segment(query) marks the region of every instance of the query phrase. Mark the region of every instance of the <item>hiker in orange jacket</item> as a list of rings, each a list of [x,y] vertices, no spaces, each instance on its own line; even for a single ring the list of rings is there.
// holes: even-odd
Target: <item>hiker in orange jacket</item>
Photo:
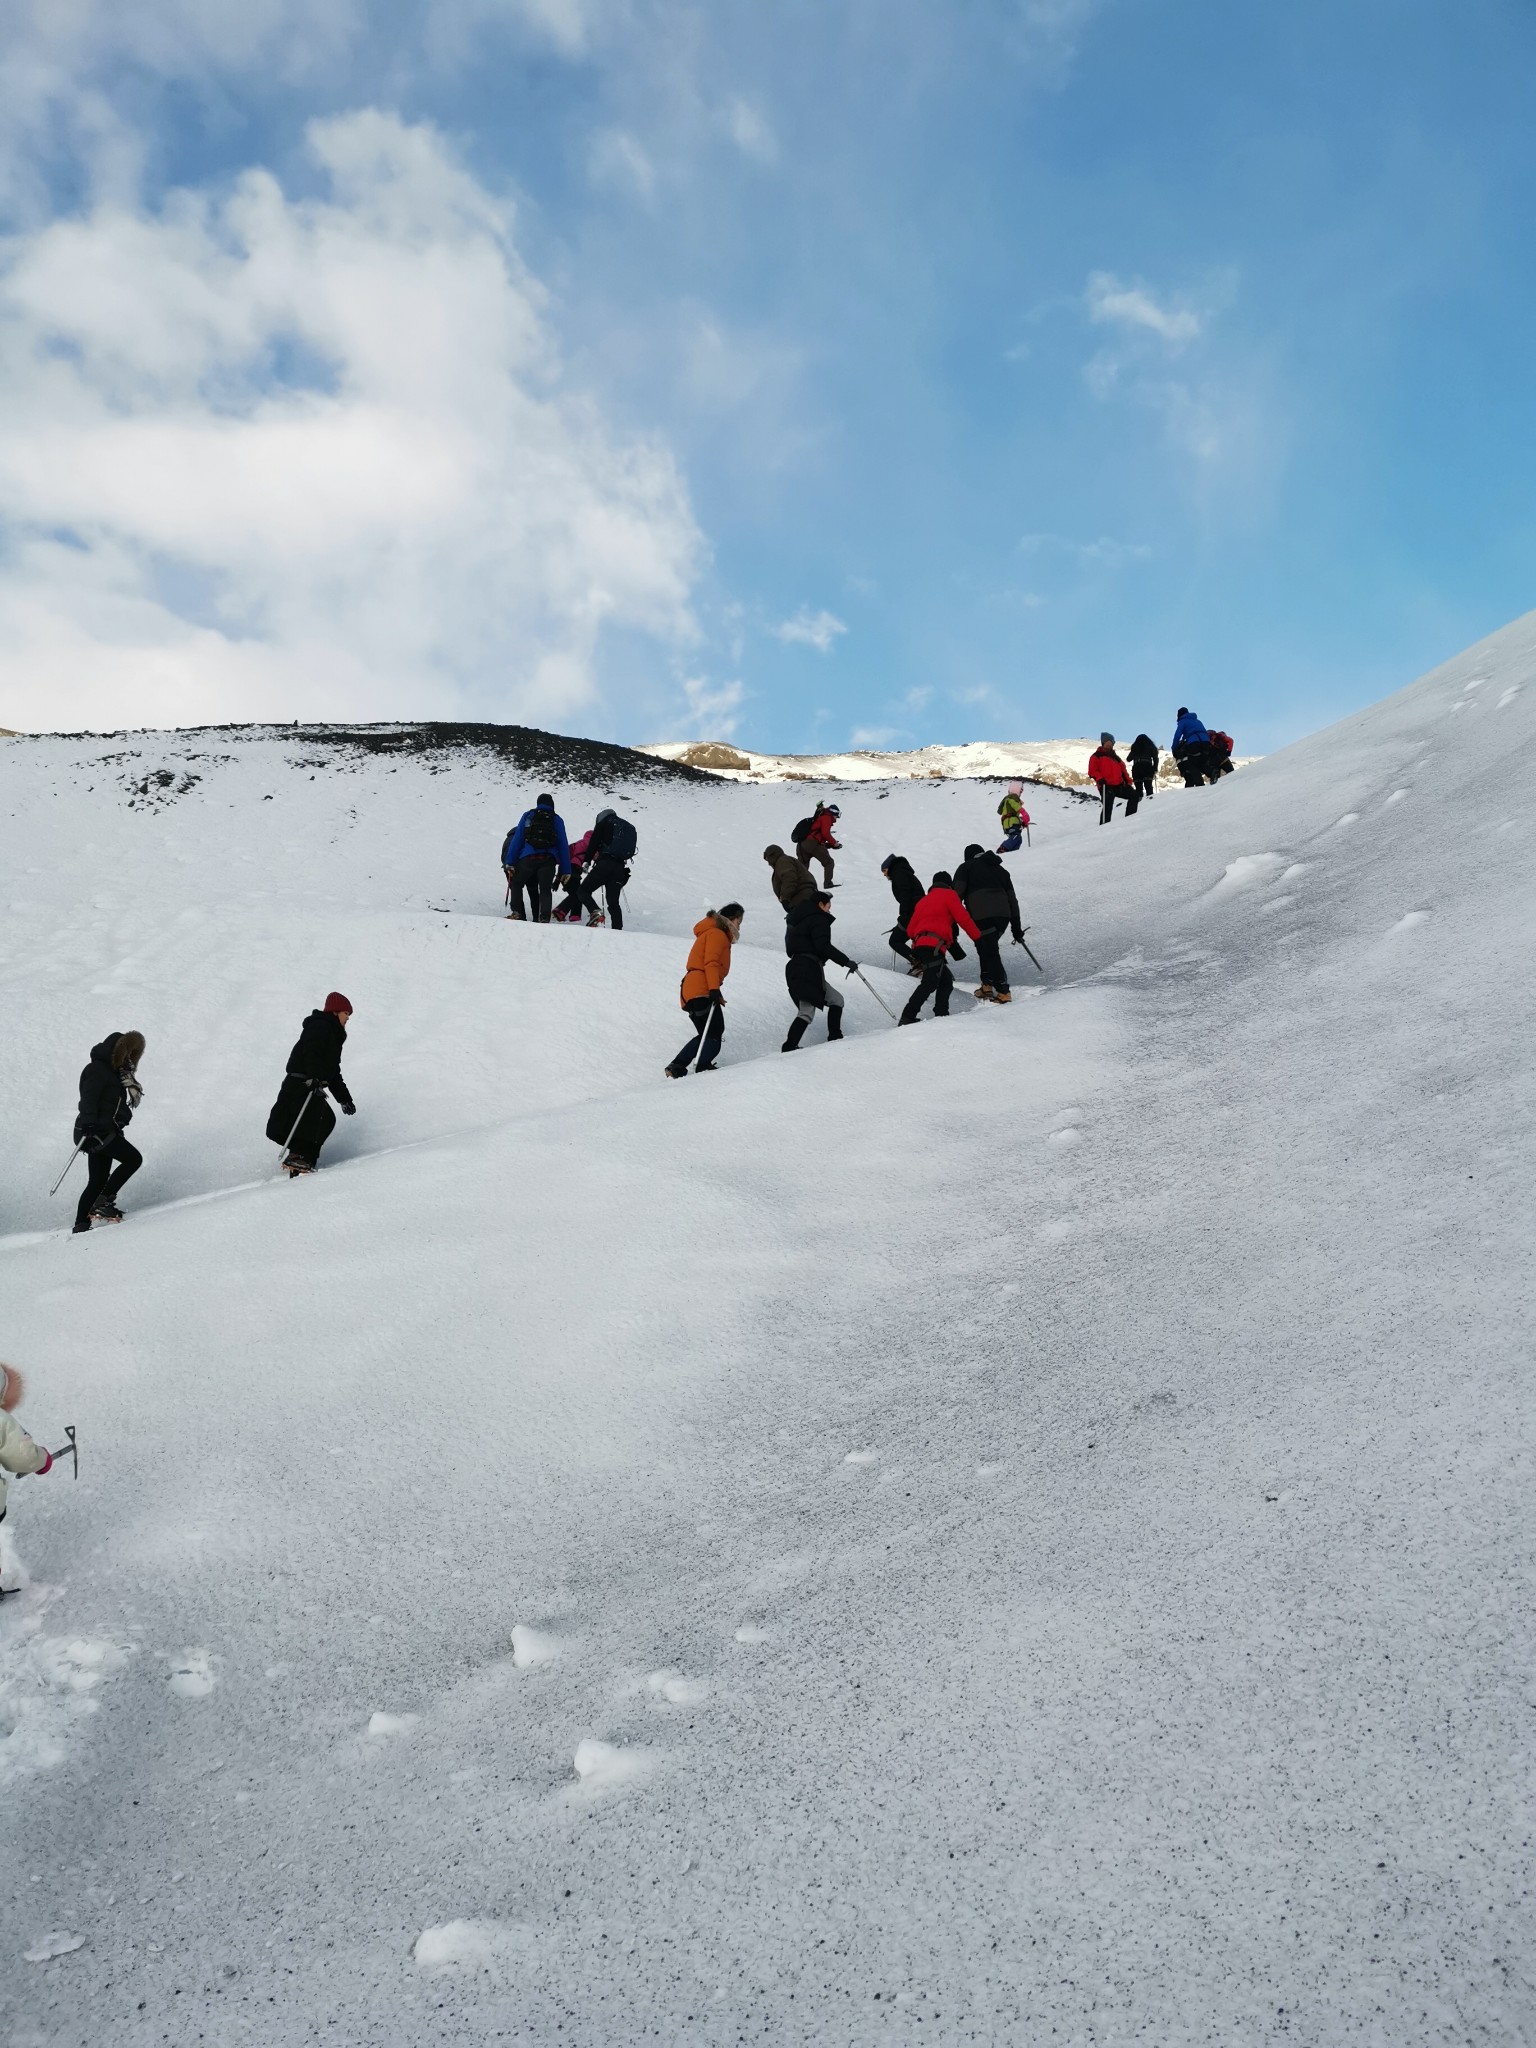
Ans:
[[[921,1009],[930,994],[935,997],[935,1016],[947,1016],[954,982],[945,954],[955,944],[957,928],[978,941],[981,933],[953,886],[952,878],[946,870],[934,874],[932,886],[916,905],[906,927],[914,964],[922,970],[922,977],[899,1018],[900,1025],[918,1022]]]
[[[1140,794],[1125,763],[1115,751],[1114,734],[1102,733],[1099,747],[1089,759],[1088,776],[1099,788],[1101,800],[1101,824],[1112,822],[1114,802],[1118,799],[1125,801],[1127,817],[1134,814],[1140,803]]]
[[[744,907],[734,902],[708,912],[694,927],[694,940],[680,988],[680,1004],[695,1027],[694,1035],[663,1071],[671,1078],[686,1077],[697,1052],[697,1072],[712,1071],[723,1039],[723,983],[730,969],[732,947],[739,935]]]

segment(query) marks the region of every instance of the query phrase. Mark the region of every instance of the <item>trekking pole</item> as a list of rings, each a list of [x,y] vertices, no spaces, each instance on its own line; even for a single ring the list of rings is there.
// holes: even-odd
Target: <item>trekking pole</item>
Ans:
[[[56,1194],[74,1161],[79,1154],[85,1142],[83,1136],[75,1147],[58,1179],[49,1192],[50,1198]]]
[[[1032,950],[1028,947],[1027,940],[1021,935],[1017,943],[1022,946],[1028,956],[1039,971],[1043,974],[1043,968]],[[1022,933],[1026,933],[1030,927],[1022,927]]]
[[[685,1072],[695,1068],[704,1048],[712,1016],[719,1014],[722,1007],[718,994],[711,1001],[709,1010],[699,1032],[698,1044]]]
[[[885,1003],[883,999],[868,981],[860,968],[855,967],[854,972],[869,992],[873,995],[880,1006],[893,1021],[897,1021],[895,1014]]]
[[[285,1156],[292,1145],[294,1137],[310,1106],[316,1091],[320,1084],[316,1082],[312,1082],[290,1132],[289,1138],[285,1143],[283,1148]]]
[[[1032,849],[1032,840],[1030,832],[1030,827],[1026,823],[1025,830],[1026,844]]]
[[[67,1446],[50,1454],[54,1462],[58,1463],[66,1456],[72,1457],[73,1463],[73,1476],[77,1481],[79,1476],[78,1451],[75,1426],[70,1425],[65,1427],[65,1433],[68,1440]]]

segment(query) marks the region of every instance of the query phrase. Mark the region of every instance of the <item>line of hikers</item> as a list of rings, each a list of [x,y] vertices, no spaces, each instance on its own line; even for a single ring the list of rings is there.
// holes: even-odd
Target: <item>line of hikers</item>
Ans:
[[[1135,814],[1143,798],[1151,800],[1161,757],[1155,743],[1146,733],[1138,734],[1122,758],[1115,750],[1115,735],[1104,731],[1088,765],[1088,777],[1100,791],[1100,824],[1112,823],[1115,802],[1124,802],[1126,818]],[[1187,788],[1215,782],[1233,771],[1233,739],[1224,732],[1208,730],[1196,715],[1181,705],[1170,751]]]
[[[636,827],[608,807],[598,812],[592,828],[574,843],[569,842],[564,822],[555,809],[553,795],[544,792],[505,837],[501,854],[509,919],[542,923],[580,922],[584,912],[588,926],[610,925],[615,931],[623,929],[622,892],[631,878],[630,864],[639,848]],[[557,880],[565,891],[558,906],[553,901]]]
[[[143,1164],[143,1156],[125,1133],[145,1093],[137,1071],[147,1043],[141,1031],[109,1032],[92,1050],[79,1082],[79,1108],[73,1127],[74,1157],[85,1155],[88,1176],[77,1206],[73,1234],[83,1234],[98,1224],[122,1222],[117,1196]],[[266,1136],[282,1148],[281,1168],[293,1179],[315,1170],[321,1150],[337,1124],[327,1096],[333,1097],[347,1117],[357,1110],[341,1071],[341,1057],[352,1012],[351,1000],[335,990],[304,1021],[287,1061],[284,1078],[266,1124]]]
[[[963,933],[975,943],[982,980],[974,992],[978,999],[1006,1005],[1012,996],[1000,945],[1005,932],[1028,952],[1014,882],[999,854],[1017,849],[1030,820],[1021,803],[1022,784],[1012,784],[999,809],[1005,828],[1004,848],[991,852],[972,842],[954,874],[940,869],[925,889],[906,857],[891,853],[881,863],[898,911],[887,942],[917,983],[896,1023],[915,1024],[930,997],[937,1017],[947,1016],[955,984],[948,962],[966,957],[959,937]],[[841,1040],[845,997],[827,973],[833,964],[863,979],[859,965],[833,939],[831,852],[842,849],[835,835],[840,807],[820,804],[792,832],[793,856],[776,842],[763,849],[775,897],[785,916],[786,988],[796,1009],[780,1051],[796,1051],[819,1010],[827,1010],[827,1041]],[[726,981],[745,912],[734,900],[698,920],[678,997],[693,1033],[663,1071],[673,1079],[714,1070],[723,1041]],[[813,858],[824,868],[819,884],[810,871]]]

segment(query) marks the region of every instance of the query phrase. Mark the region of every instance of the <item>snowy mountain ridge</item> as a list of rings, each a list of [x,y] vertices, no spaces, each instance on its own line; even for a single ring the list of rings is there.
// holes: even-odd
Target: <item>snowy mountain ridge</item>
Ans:
[[[1088,787],[1087,763],[1098,744],[1097,737],[1033,742],[974,742],[957,745],[932,745],[905,751],[858,750],[805,756],[756,753],[722,741],[681,741],[649,743],[638,751],[742,781],[815,781],[836,782],[955,778],[1014,778],[1072,788]],[[1158,787],[1180,787],[1179,772],[1161,741]],[[1234,766],[1245,766],[1262,757],[1234,755]],[[1122,755],[1131,735],[1118,740]]]
[[[848,1039],[787,1055],[783,928],[762,857],[818,788],[514,761],[488,747],[378,746],[292,733],[33,737],[0,746],[3,1354],[28,1377],[20,1421],[54,1446],[76,1425],[81,1471],[13,1482],[0,1547],[0,1901],[11,2033],[53,2047],[541,2042],[1124,2041],[1433,2047],[1536,2033],[1529,1755],[1533,1069],[1535,818],[1491,767],[1536,740],[1536,616],[1381,703],[1208,789],[1170,792],[1106,828],[1071,790],[1040,792],[1032,845],[1009,861],[1041,972],[1010,947],[1011,1007],[976,1004],[972,955],[948,1020],[891,1027],[911,985],[888,949],[887,851],[930,873],[994,829],[996,791],[963,779],[841,782],[835,938],[873,985],[845,976]],[[624,931],[515,925],[501,914],[501,835],[546,785],[574,831],[613,801],[639,829]],[[70,1236],[76,1077],[93,1042],[128,1027],[147,1037],[125,1223]],[[343,1065],[356,1102],[309,1180],[284,1183],[262,1129],[301,1019],[334,988],[355,1005]],[[680,974],[704,910],[743,901],[719,1071],[671,1083]]]

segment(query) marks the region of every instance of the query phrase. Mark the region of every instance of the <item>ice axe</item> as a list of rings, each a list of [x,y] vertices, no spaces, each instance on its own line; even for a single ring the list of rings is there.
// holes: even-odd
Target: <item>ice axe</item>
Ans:
[[[73,1476],[77,1481],[79,1476],[78,1459],[78,1446],[76,1440],[76,1431],[74,1425],[65,1426],[65,1433],[69,1443],[63,1448],[49,1454],[55,1463],[61,1462],[66,1455],[73,1459]]]
[[[1022,927],[1020,936],[1016,942],[1022,947],[1039,972],[1043,973],[1043,968],[1022,934],[1027,932],[1030,927]]]
[[[285,1157],[291,1147],[297,1131],[312,1101],[319,1084],[312,1081],[283,1149]]]
[[[895,1015],[885,1003],[883,999],[868,981],[860,968],[856,966],[852,970],[890,1018],[893,1022],[897,1021]]]

